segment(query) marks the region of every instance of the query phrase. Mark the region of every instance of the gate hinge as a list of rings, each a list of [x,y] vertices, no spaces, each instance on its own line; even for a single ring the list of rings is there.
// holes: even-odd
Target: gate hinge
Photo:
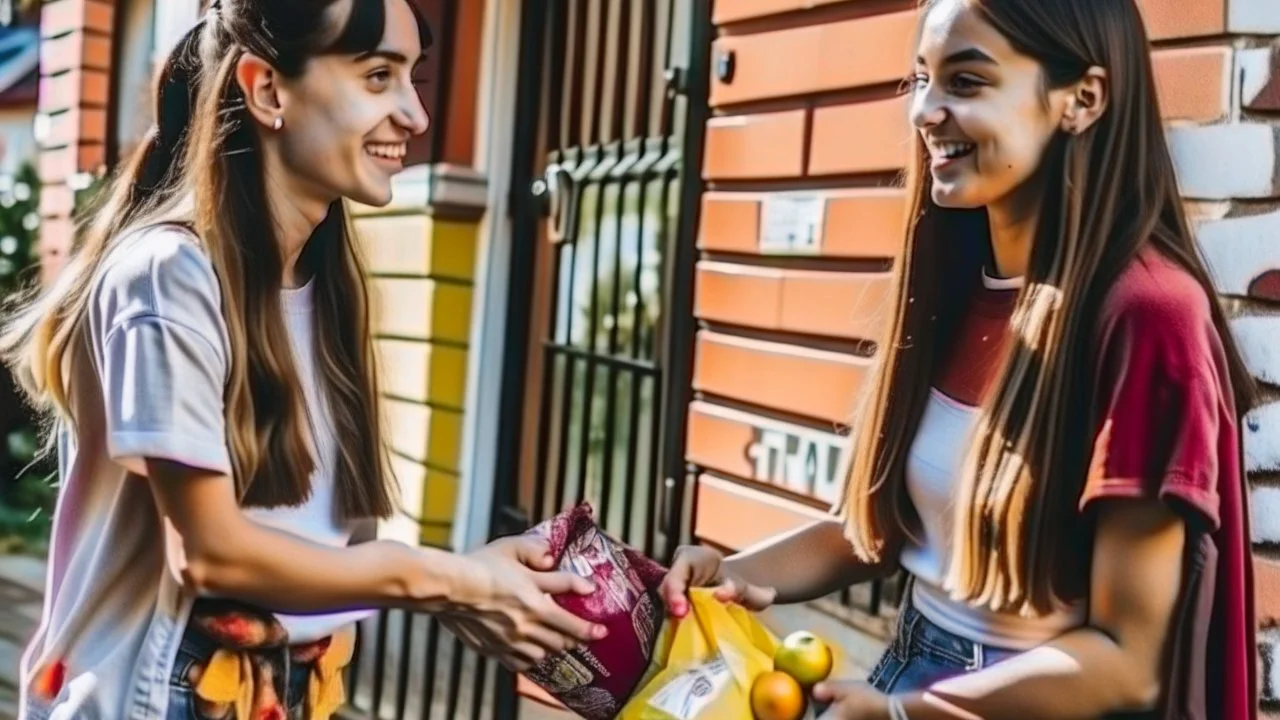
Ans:
[[[666,89],[668,96],[684,95],[687,91],[687,69],[677,66],[668,68],[664,72],[664,78]]]

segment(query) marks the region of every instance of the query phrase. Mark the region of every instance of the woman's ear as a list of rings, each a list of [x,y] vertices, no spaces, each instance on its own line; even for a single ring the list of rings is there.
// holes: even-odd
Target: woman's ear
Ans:
[[[1088,69],[1082,77],[1072,87],[1072,92],[1062,120],[1062,130],[1073,135],[1081,134],[1090,128],[1104,113],[1109,103],[1109,81],[1106,69],[1095,66]]]
[[[238,61],[235,70],[236,78],[245,99],[247,109],[257,122],[266,127],[278,129],[282,123],[283,111],[279,89],[279,76],[277,71],[265,60],[251,53],[244,53]]]

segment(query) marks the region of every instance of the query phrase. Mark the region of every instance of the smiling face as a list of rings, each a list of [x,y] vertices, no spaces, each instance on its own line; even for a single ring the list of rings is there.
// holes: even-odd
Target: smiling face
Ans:
[[[277,133],[281,160],[295,181],[328,202],[342,196],[367,205],[383,206],[391,201],[391,178],[402,169],[409,139],[425,132],[430,121],[413,84],[413,73],[422,57],[423,41],[415,15],[405,0],[384,0],[386,25],[381,42],[374,51],[358,54],[326,54],[311,58],[299,77],[279,79],[283,125]],[[351,14],[351,2],[337,2],[330,11],[339,25]]]
[[[933,201],[941,207],[976,208],[1007,201],[1029,202],[1036,196],[1036,172],[1054,135],[1060,130],[1074,89],[1047,90],[1040,65],[1032,58],[1017,52],[1004,36],[982,18],[967,0],[941,0],[932,7],[924,18],[911,85],[910,117],[929,153]]]

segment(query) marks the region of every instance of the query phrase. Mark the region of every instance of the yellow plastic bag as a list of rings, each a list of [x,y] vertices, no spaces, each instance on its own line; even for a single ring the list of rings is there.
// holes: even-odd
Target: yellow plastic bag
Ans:
[[[751,613],[736,605],[727,605],[714,598],[710,590],[696,589],[690,592],[690,613],[681,619],[668,621],[658,642],[649,674],[618,716],[619,720],[741,720],[751,717],[750,688],[757,675],[772,669],[773,657],[778,641]]]

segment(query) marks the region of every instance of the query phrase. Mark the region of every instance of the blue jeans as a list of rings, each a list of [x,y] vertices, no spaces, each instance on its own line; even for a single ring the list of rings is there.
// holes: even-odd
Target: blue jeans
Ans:
[[[217,647],[216,643],[194,626],[189,626],[185,632],[176,657],[169,683],[169,706],[165,720],[216,720],[206,712],[202,712],[195,696],[192,680],[193,670],[197,673],[209,661]],[[284,671],[288,678],[285,688],[284,706],[288,708],[288,720],[303,720],[305,716],[305,705],[311,669],[311,664],[291,663],[286,659],[288,666]]]
[[[924,689],[939,681],[981,669],[1017,654],[1019,652],[975,643],[942,629],[928,620],[910,604],[908,593],[899,614],[895,637],[869,676],[868,682],[883,693],[902,692]]]

